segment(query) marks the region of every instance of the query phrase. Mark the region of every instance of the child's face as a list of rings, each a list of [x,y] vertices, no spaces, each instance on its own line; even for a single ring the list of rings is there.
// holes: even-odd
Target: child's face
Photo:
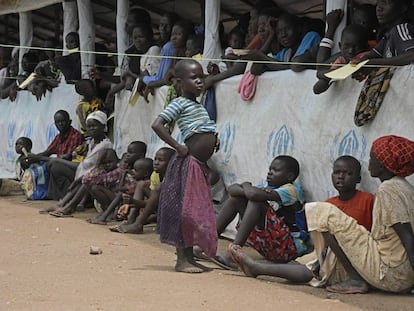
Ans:
[[[27,57],[23,57],[22,60],[21,65],[23,70],[27,72],[32,72],[34,68],[37,65],[32,63],[31,63],[29,59]]]
[[[134,179],[138,181],[141,180],[145,179],[145,176],[146,178],[148,174],[146,169],[145,168],[142,164],[143,163],[137,163],[136,165],[135,163],[132,171],[132,175]]]
[[[377,18],[379,23],[383,25],[391,23],[399,19],[404,12],[404,9],[400,2],[396,0],[378,0],[376,7],[376,12]]]
[[[164,16],[160,19],[158,30],[159,30],[160,37],[162,41],[168,41],[171,35],[172,26],[171,22],[168,17]]]
[[[260,17],[259,15],[257,26],[257,32],[262,42],[266,41],[267,38],[269,34],[268,31],[267,25],[269,18],[270,17],[261,15]]]
[[[232,34],[230,39],[229,42],[230,47],[234,48],[235,49],[241,49],[243,46],[243,42],[242,38],[238,35],[236,34]]]
[[[148,48],[150,43],[148,39],[146,37],[144,33],[141,28],[137,27],[136,27],[133,29],[132,36],[133,43],[137,50],[142,51],[146,51]]]
[[[186,37],[184,31],[184,29],[180,26],[177,25],[173,26],[171,34],[171,41],[175,49],[176,48],[182,48],[186,46]]]
[[[182,94],[182,96],[190,98],[198,97],[201,93],[203,89],[204,85],[204,74],[201,65],[194,63],[190,64],[185,72],[183,77],[179,80]]]
[[[363,10],[355,10],[353,15],[352,18],[352,24],[355,24],[360,25],[366,28],[370,31],[375,28],[376,25],[374,23],[367,12]]]
[[[110,155],[106,155],[102,160],[101,165],[103,169],[107,172],[109,172],[117,168],[118,161],[112,154]]]
[[[168,155],[165,151],[161,150],[160,150],[156,152],[153,163],[153,170],[158,173],[162,175],[164,175],[165,172],[167,168],[169,160],[170,159]]]
[[[365,50],[367,50],[367,41],[363,44],[360,39],[357,35],[352,33],[345,32],[342,36],[340,44],[341,52],[342,56],[348,61],[359,53]]]
[[[141,151],[134,147],[136,146],[132,145],[130,146],[128,146],[127,151],[125,157],[125,161],[129,167],[132,167],[136,160],[137,160],[144,157],[144,156]]]
[[[58,113],[54,115],[54,121],[55,125],[60,133],[65,133],[70,129],[71,121],[71,120],[67,118],[64,114]]]
[[[66,47],[68,49],[73,49],[79,47],[78,39],[73,35],[69,35],[65,37]]]
[[[299,34],[295,26],[290,25],[290,24],[286,21],[282,19],[278,21],[277,26],[277,37],[280,43],[283,47],[288,48],[294,47],[297,43],[299,39]]]
[[[15,143],[15,150],[17,154],[23,154],[22,148],[26,148],[26,151],[29,151],[28,145],[27,147],[24,141],[25,140],[17,139]]]
[[[98,121],[94,119],[89,119],[87,120],[86,121],[86,125],[88,134],[93,138],[96,138],[104,134],[105,125],[102,124]]]
[[[356,184],[360,182],[360,175],[350,161],[338,160],[334,163],[333,170],[331,175],[332,183],[336,190],[340,193],[344,193],[352,191],[356,189]]]
[[[292,182],[292,174],[287,167],[287,165],[282,161],[278,159],[276,159],[271,163],[267,176],[267,182],[269,186],[279,187],[285,184]]]

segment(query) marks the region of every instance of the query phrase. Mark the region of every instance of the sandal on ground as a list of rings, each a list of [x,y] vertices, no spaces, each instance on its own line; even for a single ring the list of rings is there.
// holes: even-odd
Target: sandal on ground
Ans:
[[[207,256],[200,247],[196,246],[194,246],[193,249],[193,256],[195,260],[210,261],[210,257]]]
[[[70,217],[74,217],[73,216],[72,214],[65,214],[59,211],[52,211],[54,212],[49,212],[49,215],[60,218]]]
[[[214,257],[208,259],[210,260],[210,261],[220,267],[226,270],[237,271],[238,271],[238,268],[236,264],[230,260],[226,258],[227,257],[222,254],[219,254]]]

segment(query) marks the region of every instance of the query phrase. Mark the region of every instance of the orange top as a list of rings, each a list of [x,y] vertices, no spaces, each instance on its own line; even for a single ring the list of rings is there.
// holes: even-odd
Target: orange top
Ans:
[[[356,194],[350,200],[344,201],[340,200],[339,196],[331,197],[325,201],[328,202],[338,207],[342,211],[349,216],[357,220],[358,224],[363,226],[369,231],[371,230],[372,222],[372,212],[374,200],[374,196],[370,193],[356,190]]]
[[[248,45],[246,49],[251,50],[257,50],[261,48],[263,44],[258,34],[256,34],[253,38]]]

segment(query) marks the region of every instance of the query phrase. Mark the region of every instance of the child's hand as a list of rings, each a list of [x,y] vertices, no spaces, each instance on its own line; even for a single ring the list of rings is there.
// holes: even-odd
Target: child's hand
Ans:
[[[219,69],[218,65],[213,63],[210,61],[207,66],[207,70],[210,75],[217,75],[219,73]]]
[[[128,205],[130,204],[126,204],[122,205],[118,210],[117,215],[119,218],[124,218],[128,215],[130,206]]]
[[[143,96],[146,102],[149,103],[149,102],[148,98],[149,94],[154,95],[155,91],[154,88],[147,85],[144,91]]]
[[[189,150],[187,146],[185,145],[180,145],[176,148],[177,154],[180,157],[184,157],[188,154]]]
[[[332,11],[328,13],[328,14],[326,17],[326,21],[327,25],[333,29],[336,29],[341,21],[343,17],[343,11],[340,9],[336,9]]]

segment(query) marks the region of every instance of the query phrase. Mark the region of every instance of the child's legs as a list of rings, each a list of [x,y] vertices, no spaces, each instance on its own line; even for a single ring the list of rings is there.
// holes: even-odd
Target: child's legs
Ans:
[[[138,217],[136,221],[138,223],[142,225],[146,224],[148,221],[149,216],[156,212],[158,205],[160,195],[160,191],[158,190],[152,190],[149,198],[144,208],[141,213]]]
[[[117,193],[114,197],[114,198],[107,208],[104,211],[98,218],[102,220],[107,220],[109,216],[113,214],[115,210],[120,204],[122,201],[122,193]]]
[[[79,184],[73,189],[71,190],[75,193],[74,194],[71,200],[61,208],[62,213],[69,213],[73,212],[76,208],[77,204],[82,200],[87,192],[87,188],[85,185]]]
[[[257,226],[264,227],[266,213],[268,206],[267,202],[262,202],[248,201],[246,208],[238,229],[234,242],[234,244],[244,246],[244,245],[253,229]]]
[[[224,204],[222,208],[216,218],[216,223],[218,235],[220,235],[237,215],[239,212],[242,218],[243,217],[248,201],[245,197],[229,197]]]
[[[104,209],[111,204],[115,197],[115,193],[111,190],[101,185],[92,185],[88,190],[91,195],[93,199],[95,199],[102,205]]]

